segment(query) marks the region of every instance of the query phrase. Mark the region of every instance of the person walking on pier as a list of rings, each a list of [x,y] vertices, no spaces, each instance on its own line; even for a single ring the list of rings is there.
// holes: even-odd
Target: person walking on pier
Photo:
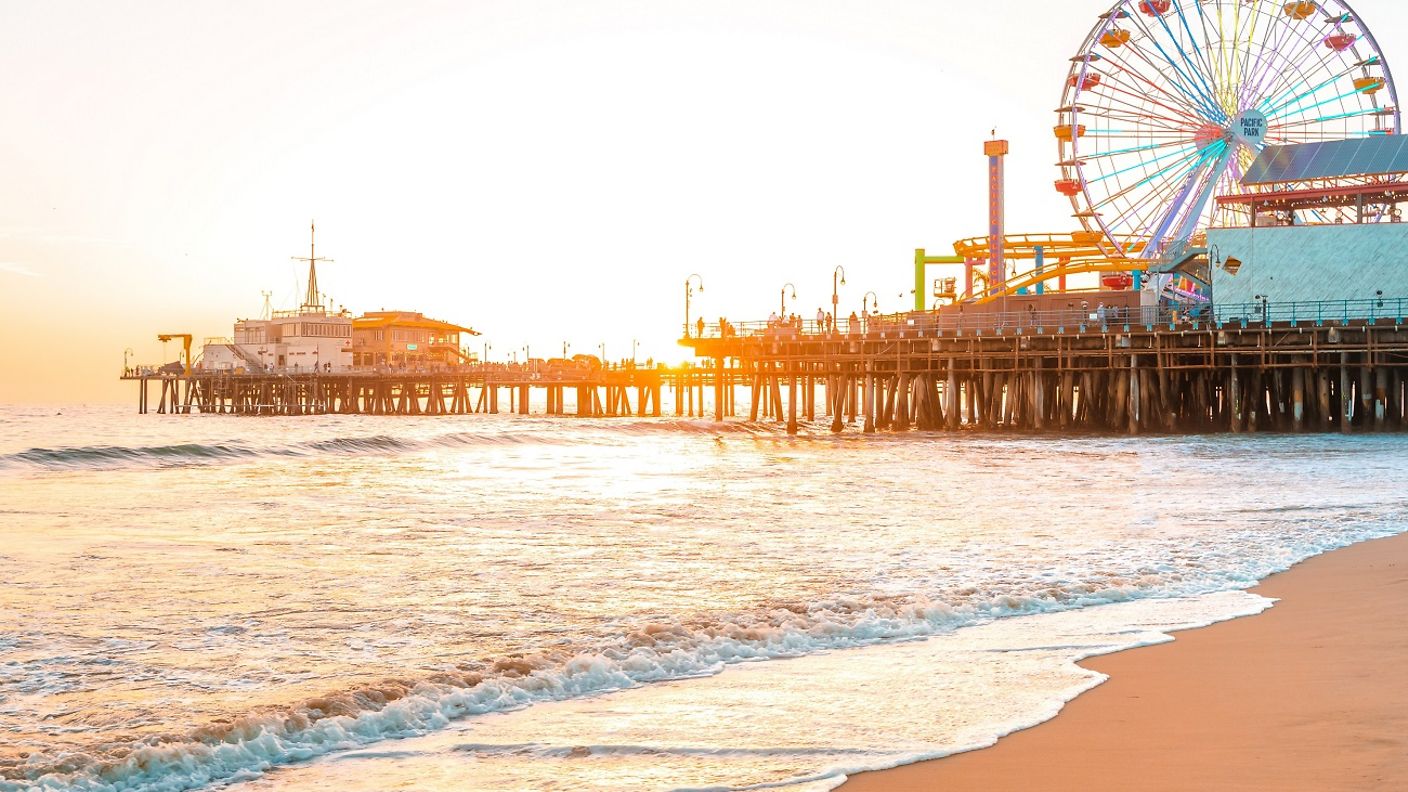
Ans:
[[[818,307],[816,315],[816,332],[819,333],[823,332],[824,328],[825,320],[826,315],[822,308]]]
[[[701,339],[703,338],[704,330],[706,325],[705,321],[703,317],[699,317],[697,321],[697,328],[698,332],[696,337]]]
[[[1107,312],[1106,308],[1102,301],[1098,306],[1096,312],[1098,322],[1103,328],[1106,324]]]

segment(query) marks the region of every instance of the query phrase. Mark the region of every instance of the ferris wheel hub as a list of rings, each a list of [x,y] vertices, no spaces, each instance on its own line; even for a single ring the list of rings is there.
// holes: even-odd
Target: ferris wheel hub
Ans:
[[[1194,143],[1198,151],[1202,152],[1215,143],[1226,140],[1229,133],[1227,128],[1219,124],[1205,123],[1199,128],[1194,137]]]
[[[1255,109],[1250,109],[1244,111],[1236,117],[1231,128],[1232,138],[1249,145],[1259,150],[1265,142],[1268,130],[1267,119],[1265,114]]]

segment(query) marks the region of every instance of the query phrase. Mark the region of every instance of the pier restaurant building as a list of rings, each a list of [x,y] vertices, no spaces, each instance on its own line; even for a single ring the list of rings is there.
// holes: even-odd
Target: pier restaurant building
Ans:
[[[233,337],[207,339],[198,367],[207,370],[245,371],[338,372],[349,370],[353,363],[352,347],[353,319],[349,312],[330,313],[324,309],[305,306],[299,310],[274,312],[269,319],[243,319],[235,321]]]
[[[354,366],[361,367],[420,368],[429,367],[448,367],[470,362],[472,358],[460,348],[462,335],[479,336],[477,331],[448,322],[427,318],[422,313],[406,311],[377,311],[364,314],[352,321],[352,355]]]

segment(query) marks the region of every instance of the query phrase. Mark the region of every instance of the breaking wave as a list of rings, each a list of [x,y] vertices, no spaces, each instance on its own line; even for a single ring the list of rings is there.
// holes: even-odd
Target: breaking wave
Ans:
[[[0,470],[36,470],[69,471],[178,467],[228,463],[261,458],[291,458],[333,455],[392,454],[447,448],[479,446],[540,445],[567,445],[580,441],[536,431],[518,432],[500,428],[496,431],[446,433],[424,438],[397,437],[384,434],[350,437],[338,437],[279,445],[256,445],[232,442],[131,446],[76,446],[52,448],[38,447],[0,456]],[[772,435],[776,430],[759,425],[737,424],[722,426],[680,420],[636,421],[593,425],[603,435],[597,440],[609,442],[613,435],[625,443],[629,436],[649,432]]]
[[[293,704],[126,745],[55,756],[33,755],[10,767],[0,766],[0,792],[45,789],[176,791],[195,788],[216,781],[251,777],[269,768],[383,740],[422,734],[464,717],[516,709],[536,703],[614,691],[653,682],[716,674],[731,664],[926,637],[1003,616],[1045,612],[1129,599],[1136,591],[1071,591],[1061,593],[1060,599],[1001,597],[957,607],[915,596],[838,598],[811,604],[785,604],[708,623],[697,621],[643,623],[616,637],[524,654],[461,664],[450,670],[412,678],[394,678],[310,698]]]

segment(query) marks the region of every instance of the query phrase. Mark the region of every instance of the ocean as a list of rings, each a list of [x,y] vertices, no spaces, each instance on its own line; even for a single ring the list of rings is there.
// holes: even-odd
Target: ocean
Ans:
[[[1398,436],[1077,437],[979,433],[834,435],[817,425],[792,438],[771,426],[670,419],[575,419],[509,416],[244,418],[138,415],[129,407],[1,407],[0,412],[0,791],[229,789],[636,790],[834,789],[848,773],[968,750],[1053,716],[1065,702],[1102,681],[1078,659],[1169,639],[1171,631],[1257,613],[1272,603],[1244,589],[1306,557],[1408,528],[1408,439]]]

